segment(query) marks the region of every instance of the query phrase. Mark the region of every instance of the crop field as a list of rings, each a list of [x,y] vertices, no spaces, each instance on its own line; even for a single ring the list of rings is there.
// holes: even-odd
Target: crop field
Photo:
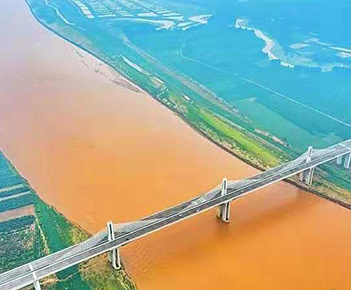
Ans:
[[[25,180],[20,176],[16,170],[5,157],[0,150],[0,213],[5,212],[10,210],[19,209],[26,206],[34,204],[34,192],[30,188]]]
[[[6,271],[19,266],[23,263],[27,263],[42,256],[44,252],[43,242],[40,236],[38,226],[33,216],[26,216],[18,218],[12,220],[0,223],[0,267],[1,271]]]
[[[2,272],[13,268],[37,258],[41,257],[44,253],[44,249],[43,240],[40,234],[37,221],[35,215],[26,215],[22,216],[21,209],[34,204],[35,195],[30,189],[25,180],[19,175],[15,169],[7,160],[0,151],[0,213],[5,214],[10,211],[14,211],[18,212],[18,216],[11,215],[11,219],[0,220],[0,271]]]

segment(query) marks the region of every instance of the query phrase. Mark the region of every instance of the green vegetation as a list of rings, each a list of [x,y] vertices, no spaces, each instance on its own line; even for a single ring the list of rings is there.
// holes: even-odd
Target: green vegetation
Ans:
[[[72,233],[71,233],[73,225],[68,222],[64,217],[37,197],[36,199],[35,208],[37,219],[47,245],[49,252],[56,252],[72,245],[73,243]],[[56,274],[58,281],[52,289],[72,289],[74,286],[81,290],[90,289],[89,285],[82,279],[81,275],[79,275],[78,266],[73,266]]]
[[[127,275],[124,271],[117,271],[112,269],[108,261],[107,254],[94,258],[80,266],[80,270],[85,280],[88,281],[92,289],[97,290],[126,290],[135,289],[135,286]]]
[[[10,197],[11,196],[22,193],[27,192],[30,190],[28,186],[23,186],[19,187],[12,189],[6,191],[0,192],[0,198]]]
[[[332,124],[329,119],[318,114],[307,111],[305,107],[294,104],[238,76],[239,68],[243,69],[244,75],[253,79],[258,77],[249,68],[246,54],[241,60],[240,42],[247,46],[247,51],[260,57],[250,64],[261,77],[260,81],[266,86],[272,87],[273,71],[281,73],[282,79],[276,90],[289,92],[296,87],[300,87],[301,99],[311,82],[320,82],[320,75],[303,70],[297,71],[299,76],[303,74],[307,81],[302,84],[292,70],[287,70],[274,63],[269,67],[260,61],[261,55],[256,52],[260,42],[248,34],[239,32],[233,38],[233,28],[225,24],[225,28],[218,37],[218,28],[222,24],[208,25],[208,29],[190,30],[186,33],[182,31],[173,31],[172,38],[165,32],[143,27],[139,24],[132,25],[121,22],[90,21],[69,1],[50,0],[51,8],[42,0],[28,0],[29,7],[38,21],[57,34],[101,59],[175,112],[205,136],[222,147],[251,164],[262,169],[271,167],[291,159],[304,151],[308,144],[323,146],[336,142],[347,135],[341,126]],[[0,199],[12,196],[30,190],[30,194],[0,201],[0,212],[4,213],[13,209],[20,209],[27,205],[33,205],[36,213],[0,223],[0,253],[11,253],[0,255],[0,272],[5,271],[42,256],[57,251],[87,238],[88,234],[68,221],[53,208],[44,203],[34,192],[3,155],[0,155],[0,189],[10,188],[0,192]],[[108,289],[134,289],[133,285],[123,270],[118,272],[112,270],[105,257],[102,256],[61,272],[46,281],[48,289],[62,290],[67,289]],[[315,179],[314,187],[324,194],[351,204],[349,193],[351,189],[351,175],[338,166],[322,166]],[[52,7],[57,7],[62,15],[75,22],[74,25],[67,24]],[[332,77],[336,84],[344,85],[349,80],[346,75],[342,78]],[[21,189],[10,189],[15,185],[25,184]],[[328,89],[323,95],[330,97],[333,93]],[[338,110],[339,101],[331,105]],[[219,1],[208,1],[213,4]],[[184,11],[185,15],[192,13]]]
[[[34,200],[34,194],[32,193],[19,197],[16,197],[1,201],[0,204],[0,212],[2,212],[19,208],[29,205],[33,204]]]
[[[264,165],[271,167],[278,164],[278,159],[270,152],[262,146],[255,142],[238,130],[235,129],[227,123],[226,123],[216,116],[209,112],[203,111],[198,112],[198,116],[202,122],[208,128],[215,132],[221,139],[232,144],[237,147],[243,152],[255,157],[260,160]],[[232,147],[233,151],[237,148]]]
[[[266,129],[264,128],[269,128],[269,132],[273,134],[273,135],[282,136],[281,138],[285,140],[289,140],[289,144],[294,147],[303,149],[306,143],[311,144],[315,144],[315,146],[325,147],[329,144],[322,139],[321,136],[315,136],[307,131],[296,125],[270,109],[259,102],[253,98],[247,99],[241,100],[235,103],[236,106],[243,114],[250,115],[252,120],[258,124],[259,124],[259,128]]]
[[[26,216],[1,223],[0,224],[0,271],[3,272],[19,266],[23,264],[39,258],[43,255],[44,248],[43,241],[40,236],[37,222],[33,216]]]
[[[16,229],[21,229],[31,225],[35,222],[35,220],[34,216],[25,216],[17,218],[11,220],[0,223],[0,231],[2,234],[10,232],[15,230]]]
[[[236,155],[256,166],[266,168],[278,165],[281,159],[286,160],[287,156],[284,152],[277,147],[275,148],[269,143],[251,134],[243,128],[216,114],[209,109],[204,109],[199,106],[188,98],[188,99],[175,92],[163,95],[162,102],[170,107],[184,118],[197,129],[210,139],[219,144]]]

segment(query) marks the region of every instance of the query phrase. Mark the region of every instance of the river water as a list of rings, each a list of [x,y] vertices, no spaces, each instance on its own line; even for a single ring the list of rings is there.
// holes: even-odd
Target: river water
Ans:
[[[239,179],[253,174],[257,171],[223,151],[195,132],[171,112],[142,92],[134,92],[113,83],[107,78],[95,72],[100,63],[88,56],[80,57],[73,47],[46,30],[35,21],[23,0],[4,0],[0,14],[0,29],[3,41],[0,46],[0,147],[46,202],[53,205],[70,219],[93,234],[105,226],[106,221],[123,222],[137,219],[195,196],[217,185],[225,175],[230,179]],[[151,235],[122,248],[121,253],[128,272],[141,290],[230,289],[340,290],[351,288],[351,211],[314,196],[285,183],[280,183],[251,194],[232,203],[232,217],[229,225],[218,222],[213,210]]]

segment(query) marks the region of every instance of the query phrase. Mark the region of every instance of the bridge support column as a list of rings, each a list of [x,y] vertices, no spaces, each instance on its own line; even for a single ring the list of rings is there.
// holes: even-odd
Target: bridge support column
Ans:
[[[301,182],[305,182],[308,186],[312,185],[313,178],[315,169],[315,167],[313,167],[311,168],[306,170],[300,173],[299,178],[299,179]]]
[[[307,171],[302,171],[304,172],[300,172],[299,177],[299,179],[302,183],[305,179],[305,172]]]
[[[315,167],[308,169],[300,173],[299,178],[299,179],[301,182],[305,182],[308,185],[312,185],[313,175],[314,175],[314,171]],[[306,158],[306,163],[310,162],[312,159],[313,147],[309,145]]]
[[[305,183],[310,186],[312,185],[313,178],[315,169],[315,167],[310,168],[307,172],[305,182]]]
[[[343,156],[338,156],[340,157],[337,157],[336,163],[339,165],[343,164],[342,163]]]
[[[32,264],[29,264],[29,267],[32,273],[34,281],[33,285],[35,290],[41,290],[40,282],[39,281],[37,277],[33,267]]]
[[[217,217],[221,219],[224,222],[229,223],[230,219],[230,202],[228,202],[220,205],[218,210]],[[225,196],[227,193],[227,180],[225,177],[222,182],[222,185],[221,196]]]
[[[345,158],[344,166],[347,170],[348,169],[350,168],[351,160],[351,153],[350,153],[346,155]]]
[[[41,290],[41,287],[39,281],[35,281],[34,284],[34,289],[37,290]]]
[[[118,248],[111,250],[108,254],[108,258],[111,263],[113,268],[117,270],[121,268],[121,261],[119,252]],[[108,239],[109,241],[113,241],[115,238],[114,233],[114,229],[113,224],[110,220],[107,224]]]

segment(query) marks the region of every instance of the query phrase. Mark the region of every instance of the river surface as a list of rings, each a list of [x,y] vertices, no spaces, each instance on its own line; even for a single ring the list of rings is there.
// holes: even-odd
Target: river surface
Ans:
[[[257,171],[223,151],[198,134],[172,113],[144,93],[131,91],[114,83],[95,71],[102,66],[91,57],[77,52],[73,46],[60,39],[37,23],[22,0],[3,0],[0,12],[0,30],[2,37],[0,48],[0,147],[46,202],[53,205],[70,219],[92,233],[101,229],[109,219],[118,222],[131,221],[186,200],[217,185],[224,176],[230,179],[239,179],[253,174]],[[229,225],[219,222],[212,210],[123,247],[121,253],[128,272],[141,290],[232,289],[248,290],[275,289],[293,290],[302,289],[314,290],[351,289],[351,212],[337,205],[316,197],[285,183],[280,183],[249,195],[232,203],[232,217]]]

